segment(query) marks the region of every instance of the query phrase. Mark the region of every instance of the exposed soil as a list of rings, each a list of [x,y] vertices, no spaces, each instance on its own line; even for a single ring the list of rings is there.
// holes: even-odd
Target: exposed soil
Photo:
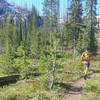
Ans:
[[[81,97],[81,92],[82,92],[82,89],[85,84],[85,80],[83,78],[81,78],[73,82],[69,85],[68,89],[66,90],[67,92],[66,95],[62,98],[62,100],[80,100],[80,97]],[[98,74],[98,73],[95,73],[89,76],[88,79],[89,79],[97,74]],[[100,74],[100,73],[99,73]]]
[[[80,100],[82,89],[85,84],[85,80],[82,78],[79,79],[71,83],[66,89],[66,91],[67,91],[65,96],[63,96],[62,100]],[[100,60],[100,52],[97,52],[96,56],[93,57],[94,60]],[[96,74],[100,74],[100,72],[94,72],[94,74],[90,75],[88,78],[88,79],[96,75]]]

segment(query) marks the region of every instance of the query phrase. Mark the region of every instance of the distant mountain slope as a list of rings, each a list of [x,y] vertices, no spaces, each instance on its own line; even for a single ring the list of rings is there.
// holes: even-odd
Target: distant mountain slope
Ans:
[[[30,11],[26,9],[22,8],[18,6],[9,4],[6,0],[0,0],[0,19],[4,19],[5,16],[10,16],[10,20],[16,22],[18,18],[19,14],[22,18],[22,22],[23,21],[27,19],[30,13]],[[42,24],[42,20],[40,16],[38,15],[37,14],[39,26],[40,25]]]

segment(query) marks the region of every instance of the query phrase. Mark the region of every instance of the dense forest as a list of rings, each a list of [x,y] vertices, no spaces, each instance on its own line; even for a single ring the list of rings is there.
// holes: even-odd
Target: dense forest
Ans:
[[[16,23],[12,22],[9,20],[9,16],[6,16],[4,20],[0,21],[0,76],[17,75],[17,74],[21,76],[20,79],[21,81],[18,82],[14,85],[8,86],[1,89],[0,96],[0,100],[61,100],[61,98],[64,94],[66,90],[67,87],[65,86],[64,85],[73,80],[75,80],[83,75],[83,67],[82,63],[80,59],[81,54],[85,51],[86,48],[90,48],[90,49],[92,53],[93,51],[94,57],[99,49],[98,45],[100,45],[95,37],[99,34],[99,30],[97,26],[98,24],[96,17],[97,15],[97,10],[96,8],[97,4],[97,0],[84,0],[85,6],[84,8],[83,5],[83,1],[81,0],[70,0],[70,3],[66,10],[66,18],[65,18],[63,23],[60,23],[59,13],[57,0],[44,0],[43,3],[43,16],[41,16],[41,17],[43,21],[42,25],[38,25],[38,13],[35,7],[33,6],[30,12],[30,14],[28,18],[23,22],[21,16],[18,16],[18,19]],[[94,61],[94,60],[90,63],[92,63],[91,69],[89,73],[90,74],[94,72],[95,70],[99,70],[98,66],[100,65],[99,61]],[[87,98],[84,99],[84,95],[81,99],[84,100],[90,100]],[[86,92],[85,90],[84,90],[82,95]],[[98,100],[100,99],[95,99],[93,96],[94,100]],[[100,93],[100,90],[97,91]],[[85,88],[89,88],[88,86]],[[36,76],[33,75],[36,74]],[[98,78],[100,78],[99,75]],[[4,93],[2,92],[5,91]]]

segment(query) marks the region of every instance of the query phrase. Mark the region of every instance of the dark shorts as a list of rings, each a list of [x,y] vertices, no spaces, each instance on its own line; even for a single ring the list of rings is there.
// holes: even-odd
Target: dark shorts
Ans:
[[[89,69],[90,63],[91,62],[84,62],[84,67],[88,67]]]

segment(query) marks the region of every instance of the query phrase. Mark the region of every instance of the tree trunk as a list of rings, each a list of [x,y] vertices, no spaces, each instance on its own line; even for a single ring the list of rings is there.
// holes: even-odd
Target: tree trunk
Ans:
[[[27,74],[26,63],[26,54],[24,50],[24,78],[27,79]]]
[[[75,23],[74,30],[74,54],[73,59],[75,62],[76,52],[76,17],[74,12],[74,25]]]
[[[76,52],[76,36],[74,34],[74,54],[73,59],[75,62]]]
[[[52,79],[51,88],[53,88],[55,80],[55,73],[56,61],[56,43],[55,43],[54,56],[53,69],[53,74]]]

